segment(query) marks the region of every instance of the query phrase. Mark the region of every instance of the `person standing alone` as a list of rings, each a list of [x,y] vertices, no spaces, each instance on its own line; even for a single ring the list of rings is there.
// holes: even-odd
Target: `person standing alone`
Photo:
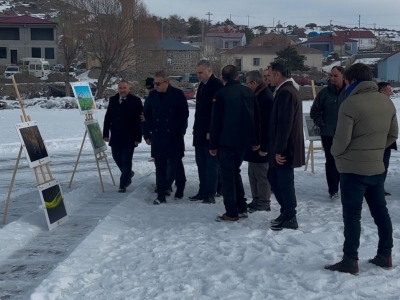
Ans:
[[[108,142],[111,148],[113,158],[121,172],[119,188],[119,193],[125,193],[127,187],[131,184],[134,173],[132,170],[132,161],[134,150],[141,142],[142,138],[141,123],[141,115],[143,111],[143,107],[141,99],[131,94],[129,85],[127,81],[122,80],[118,85],[118,94],[110,98],[108,107],[105,116],[103,130],[103,139]]]
[[[337,123],[339,109],[346,97],[343,74],[345,68],[338,66],[336,66],[331,69],[330,80],[327,87],[324,88],[320,91],[315,99],[311,108],[310,115],[316,125],[320,128],[321,140],[325,155],[326,160],[325,167],[326,178],[328,185],[328,190],[330,198],[334,200],[340,199],[338,193],[340,176],[337,170],[334,158],[331,153],[331,149]]]

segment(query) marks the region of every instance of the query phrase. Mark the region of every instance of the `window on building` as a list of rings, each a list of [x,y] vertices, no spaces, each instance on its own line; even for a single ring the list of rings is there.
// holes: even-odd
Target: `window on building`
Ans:
[[[351,51],[352,49],[351,44],[350,43],[346,43],[345,46],[345,50],[347,51]]]
[[[55,55],[54,48],[45,48],[45,59],[55,59]]]
[[[7,57],[7,48],[5,47],[0,47],[0,59],[8,58]]]
[[[253,66],[260,66],[260,60],[262,59],[258,58],[253,58]]]
[[[43,57],[41,55],[41,48],[35,47],[33,47],[32,50],[32,58],[39,58]]]
[[[0,40],[18,40],[20,39],[19,34],[19,28],[0,28]]]
[[[234,41],[233,43],[233,47],[235,47],[239,46],[239,42],[238,41]]]
[[[54,40],[53,28],[31,28],[31,40],[50,40],[50,41]]]
[[[229,48],[229,43],[227,42],[224,43],[224,48]]]

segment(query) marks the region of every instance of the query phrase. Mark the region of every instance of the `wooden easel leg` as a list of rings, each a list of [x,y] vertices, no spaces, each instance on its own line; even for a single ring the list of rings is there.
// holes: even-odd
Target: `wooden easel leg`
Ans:
[[[114,186],[116,185],[115,182],[110,166],[106,155],[104,152],[105,159],[110,175]]]
[[[313,174],[315,174],[314,163],[314,150],[313,141],[310,142],[311,162],[311,169]]]
[[[81,147],[79,151],[78,157],[76,162],[75,165],[70,182],[69,184],[69,188],[71,188],[71,187],[74,177],[80,158],[82,152],[86,137],[87,133],[87,130],[85,130],[85,132],[82,142]]]
[[[21,145],[19,152],[16,163],[14,169],[12,178],[9,189],[7,198],[6,203],[3,219],[3,223],[5,226],[10,200],[12,198],[10,198],[15,180],[16,175],[23,148]]]
[[[304,171],[307,171],[309,161],[310,157],[310,152],[311,146],[313,142],[311,140],[310,143],[307,154],[306,162]]]
[[[98,171],[99,175],[99,177],[101,185],[102,190],[103,194],[105,192],[103,182],[100,168],[99,163],[99,157],[98,159],[97,154],[95,154],[95,157]],[[101,155],[100,156],[101,158]]]

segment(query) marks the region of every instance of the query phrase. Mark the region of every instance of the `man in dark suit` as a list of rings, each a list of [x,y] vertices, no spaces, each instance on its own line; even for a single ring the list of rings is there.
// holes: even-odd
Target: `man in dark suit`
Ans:
[[[154,85],[156,90],[150,93],[144,108],[144,114],[147,126],[151,134],[151,155],[155,160],[158,198],[152,203],[156,205],[162,203],[166,203],[166,198],[167,182],[167,172],[168,160],[172,171],[175,175],[175,182],[177,189],[175,194],[175,198],[182,198],[185,186],[186,179],[182,159],[184,155],[184,135],[189,113],[187,101],[182,90],[172,87],[164,71],[159,71],[155,73]]]
[[[191,201],[203,200],[203,203],[215,203],[215,195],[217,191],[218,171],[218,161],[216,156],[210,155],[209,151],[210,129],[212,110],[212,105],[215,94],[223,87],[222,82],[213,75],[210,62],[206,60],[201,60],[197,66],[197,76],[200,82],[196,96],[196,107],[194,124],[193,129],[193,145],[195,148],[195,157],[198,170],[199,180],[199,191],[195,196],[189,197]]]
[[[271,221],[271,229],[276,230],[281,230],[285,228],[292,229],[297,229],[298,225],[296,217],[296,209],[297,203],[294,184],[294,168],[303,166],[305,163],[305,157],[302,115],[302,105],[299,92],[295,87],[290,79],[290,72],[285,66],[279,63],[272,63],[269,69],[270,75],[271,85],[276,87],[274,102],[271,114],[269,151],[270,159],[270,164],[268,174],[268,178],[276,198],[281,207],[281,213],[279,217]]]
[[[112,150],[112,156],[121,172],[119,192],[124,193],[126,192],[126,188],[131,184],[134,173],[132,170],[132,161],[134,150],[134,148],[138,146],[142,139],[141,124],[140,126],[141,121],[140,117],[143,111],[143,106],[140,99],[130,93],[129,83],[123,80],[118,85],[118,94],[117,94],[109,99],[109,104],[105,115],[103,133],[103,139],[108,142]]]
[[[222,75],[225,86],[215,96],[210,131],[210,154],[214,156],[218,155],[222,184],[222,191],[226,213],[217,217],[216,221],[236,221],[240,218],[248,218],[247,205],[242,180],[240,173],[240,168],[246,151],[249,147],[253,146],[252,150],[256,151],[260,148],[259,143],[259,112],[257,103],[253,91],[239,82],[238,77],[239,76],[237,68],[231,64],[222,69]]]

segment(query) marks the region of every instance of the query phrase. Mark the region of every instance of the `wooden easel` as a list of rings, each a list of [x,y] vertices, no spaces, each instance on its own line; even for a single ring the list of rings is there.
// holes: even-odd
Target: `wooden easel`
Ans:
[[[99,161],[105,160],[108,169],[114,186],[115,186],[115,182],[112,173],[105,151],[100,151],[102,152],[95,153],[95,159],[98,171],[100,181],[103,194],[104,192],[104,186],[100,168]],[[71,188],[75,173],[77,169],[77,166],[79,162],[81,154],[83,149],[87,134],[87,130],[86,128],[84,135],[77,159],[72,175],[69,185],[69,188]],[[92,113],[84,115],[86,116],[85,121],[93,120],[93,114],[90,114]]]
[[[311,170],[313,174],[315,174],[314,155],[314,151],[324,150],[322,146],[316,147],[314,145],[314,141],[311,140],[309,146],[304,170],[307,171],[309,161],[311,157]],[[314,100],[316,97],[316,91],[315,87],[314,80],[311,80],[311,83],[313,95]]]
[[[38,186],[50,182],[54,180],[53,175],[49,166],[48,162],[41,165],[37,166],[33,168],[36,180]],[[11,181],[8,192],[5,209],[3,219],[3,223],[5,226],[12,190],[14,185],[15,179],[19,164],[23,148],[21,144],[17,160],[14,169]],[[27,122],[31,121],[30,116],[26,114],[24,101],[21,98],[14,76],[12,76],[13,85],[22,111],[21,120],[23,122]]]

